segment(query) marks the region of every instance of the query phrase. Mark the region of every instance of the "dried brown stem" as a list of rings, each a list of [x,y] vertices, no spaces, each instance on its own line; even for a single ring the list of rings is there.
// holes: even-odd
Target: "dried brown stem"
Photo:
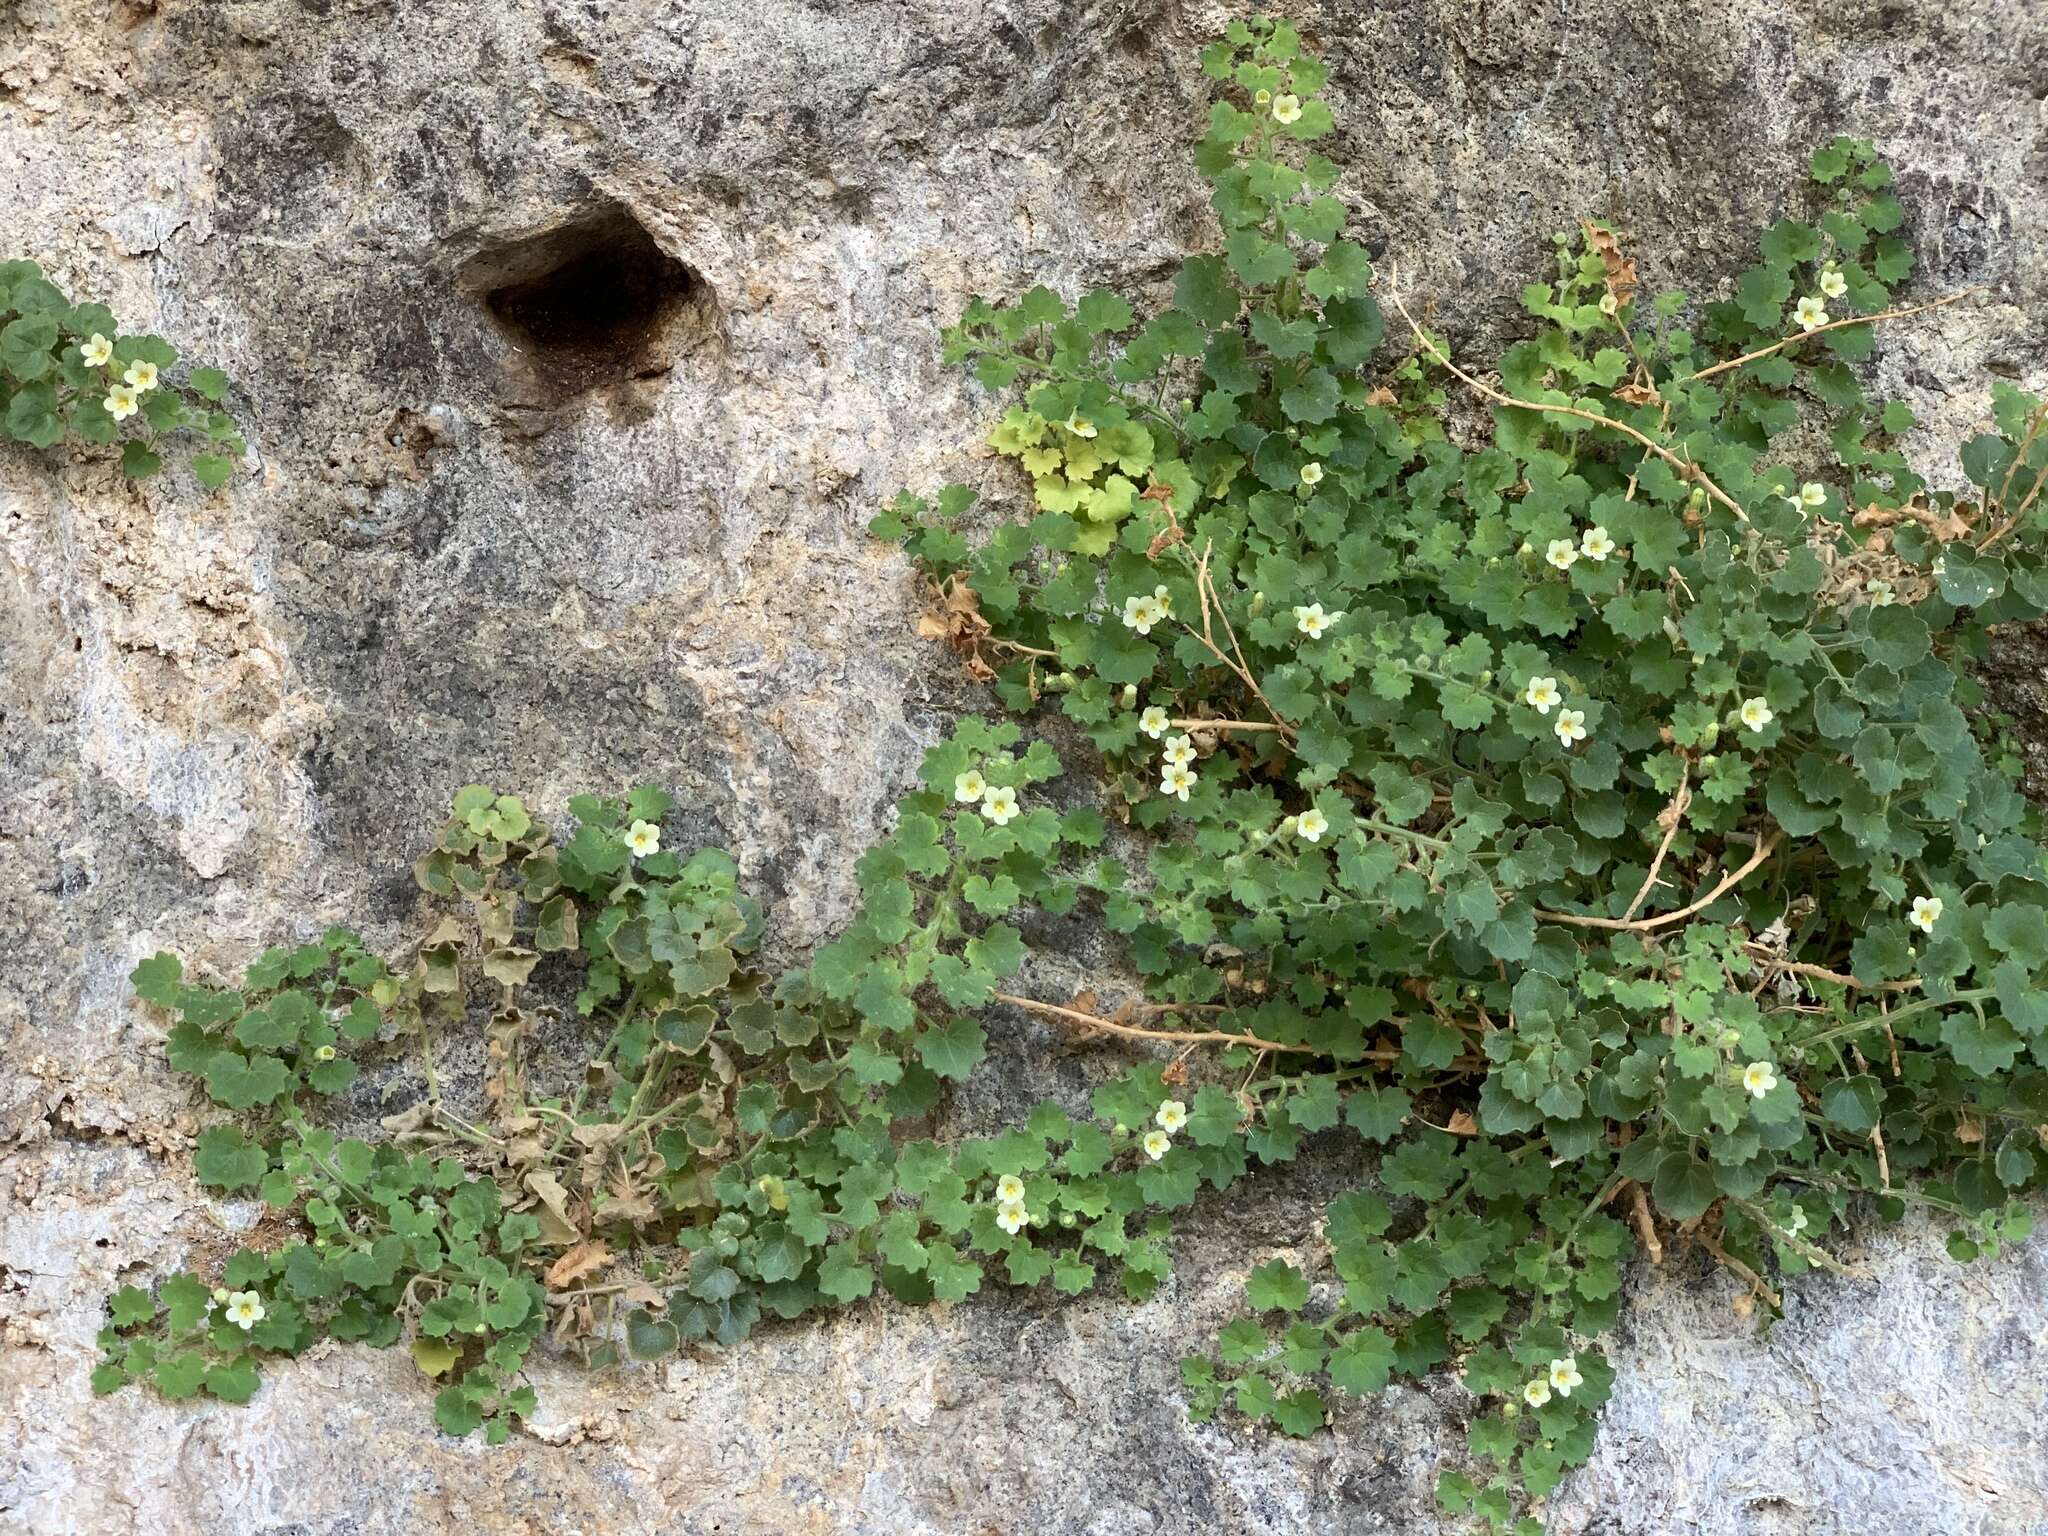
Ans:
[[[1444,368],[1481,395],[1502,405],[1543,413],[1567,416],[1622,433],[1668,464],[1684,480],[1693,483],[1747,524],[1747,513],[1695,463],[1676,454],[1633,426],[1612,417],[1572,406],[1532,401],[1515,397],[1489,386],[1453,363],[1448,356],[1431,341],[1408,312],[1398,293],[1392,289],[1390,276],[1389,298],[1420,344]]]
[[[2048,421],[2048,403],[2034,413],[2001,485],[1997,499],[2002,511],[2009,498],[2014,477],[2021,467],[2034,440]],[[2018,507],[1975,547],[1981,553],[2015,530],[2048,479],[2048,469],[2044,469]]]
[[[1260,1051],[1313,1054],[1315,1047],[1271,1041],[1257,1036],[1219,1031],[1181,1031],[1148,1029],[1098,1015],[1001,992],[993,994],[993,1001],[1127,1038],[1168,1041],[1183,1044],[1241,1045]],[[1383,1053],[1397,1059],[1400,1052]]]
[[[1917,314],[1947,306],[1988,289],[1981,285],[1956,292],[1925,304],[1889,310],[1866,316],[1854,316],[1799,332],[1739,357],[1713,365],[1672,381],[1675,385],[1695,382],[1742,366],[1773,354],[1785,347],[1814,336],[1856,325],[1867,325]]]
[[[1665,825],[1665,832],[1640,888],[1623,915],[1623,921],[1631,920],[1656,883],[1660,868],[1674,840],[1691,798],[1689,779],[1691,765],[1689,760],[1681,760],[1681,781],[1671,801],[1659,818]]]
[[[1202,730],[1232,732],[1282,732],[1286,728],[1275,722],[1253,722],[1190,717],[1173,719],[1168,723],[1174,728],[1184,730]]]
[[[1286,723],[1267,697],[1246,664],[1219,594],[1208,570],[1213,545],[1206,540],[1201,553],[1194,561],[1202,624],[1200,631],[1182,620],[1182,626],[1204,646],[1218,662],[1233,672],[1269,714],[1272,729],[1291,745],[1295,739],[1294,727]],[[1212,604],[1215,618],[1221,620],[1235,657],[1225,654],[1213,640]]]
[[[1694,1234],[1711,1255],[1724,1267],[1749,1283],[1754,1292],[1764,1297],[1775,1310],[1782,1310],[1782,1298],[1754,1269],[1728,1252],[1716,1236],[1701,1229]]]
[[[1538,910],[1535,915],[1542,920],[1614,931],[1648,931],[1686,920],[1713,903],[1757,869],[1774,851],[1783,835],[1774,830],[1759,843],[1756,850],[1740,868],[1723,878],[1707,895],[1676,911],[1633,920],[1615,919]]]
[[[1887,992],[1916,990],[1924,985],[1924,978],[1914,977],[1873,984],[1862,983],[1853,976],[1809,963],[1789,961],[1774,956],[1761,944],[1751,941],[1743,947],[1773,971],[1784,972],[1830,982],[1849,989]]]
[[[1644,1188],[1639,1181],[1629,1180],[1628,1185],[1632,1219],[1642,1246],[1653,1264],[1662,1264],[1664,1256],[1664,1250],[1656,1231],[1654,1220]]]

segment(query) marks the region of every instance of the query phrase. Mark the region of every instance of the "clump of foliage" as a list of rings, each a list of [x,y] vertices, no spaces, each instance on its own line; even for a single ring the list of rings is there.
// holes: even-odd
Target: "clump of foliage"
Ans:
[[[861,924],[806,967],[772,980],[749,964],[762,922],[723,851],[662,849],[666,794],[643,787],[621,801],[576,797],[574,833],[560,840],[515,797],[470,785],[414,874],[423,892],[451,906],[397,972],[344,930],[257,958],[235,988],[196,983],[168,952],[134,969],[137,997],[168,1016],[167,1059],[240,1119],[200,1133],[193,1170],[210,1189],[256,1197],[284,1218],[289,1241],[242,1248],[213,1275],[186,1273],[114,1295],[96,1390],[147,1379],[169,1395],[247,1399],[264,1354],[298,1354],[323,1336],[409,1346],[424,1373],[447,1381],[436,1401],[440,1426],[503,1438],[534,1401],[519,1368],[543,1329],[597,1363],[657,1359],[687,1342],[738,1343],[765,1312],[787,1319],[886,1289],[907,1301],[962,1301],[996,1264],[1006,1280],[1084,1290],[1097,1275],[1090,1252],[1119,1261],[1129,1291],[1146,1295],[1167,1269],[1163,1235],[1147,1207],[1193,1197],[1184,1169],[1158,1170],[1140,1145],[1162,1089],[1157,1067],[1102,1092],[1102,1123],[1077,1123],[1051,1105],[1000,1137],[945,1147],[910,1134],[985,1054],[979,1009],[1025,957],[1018,930],[989,918],[1029,901],[1064,911],[1081,890],[1059,867],[1103,840],[1099,813],[1020,807],[1018,796],[1058,771],[1042,742],[1017,752],[1018,728],[972,720],[932,751],[891,836],[859,861],[868,904]],[[358,1064],[400,1051],[419,1060],[426,1096],[361,1138],[315,1122],[364,1115]],[[443,1098],[436,1043],[480,1027],[489,1067],[474,1105]],[[535,1044],[565,1013],[603,1032],[568,1080],[541,1085]],[[1010,796],[1007,813],[956,790],[966,776]]]
[[[190,461],[195,476],[209,491],[225,484],[247,446],[231,416],[220,407],[230,386],[226,375],[211,366],[191,369],[181,388],[166,376],[179,360],[176,349],[158,335],[122,335],[109,308],[97,303],[73,304],[30,260],[0,261],[0,417],[11,440],[46,449],[70,437],[96,446],[121,442],[120,466],[130,478],[142,479],[161,469],[163,440],[182,435],[196,440]]]
[[[1898,449],[1911,410],[1870,398],[1855,371],[1911,262],[1889,173],[1868,143],[1839,138],[1813,156],[1812,216],[1778,221],[1724,303],[1644,293],[1614,233],[1594,223],[1558,239],[1556,272],[1522,294],[1535,328],[1485,384],[1414,324],[1406,357],[1375,378],[1385,328],[1369,264],[1315,142],[1330,130],[1322,68],[1277,21],[1236,26],[1204,59],[1221,89],[1196,161],[1211,184],[1224,249],[1183,264],[1170,307],[1142,322],[1112,293],[972,304],[945,343],[990,389],[1024,388],[988,440],[1030,477],[1033,508],[971,538],[965,493],[904,498],[880,520],[974,621],[955,630],[1019,714],[1053,705],[1090,739],[1130,825],[1157,834],[1142,878],[1103,887],[1104,909],[1150,999],[1242,1040],[1217,1062],[1257,1161],[1290,1157],[1303,1136],[1345,1124],[1381,1151],[1376,1179],[1330,1206],[1325,1275],[1272,1264],[1253,1275],[1248,1312],[1185,1375],[1198,1416],[1228,1404],[1296,1432],[1323,1421],[1323,1383],[1352,1392],[1451,1363],[1481,1403],[1469,1444],[1483,1476],[1446,1473],[1443,1500],[1497,1528],[1586,1454],[1610,1374],[1589,1345],[1610,1324],[1626,1254],[1694,1236],[1750,1278],[1832,1262],[1820,1244],[1863,1194],[1892,1216],[1914,1203],[1948,1214],[1964,1259],[2026,1230],[2017,1192],[2040,1185],[2048,1104],[2048,869],[2014,755],[1989,736],[1971,667],[1993,626],[2045,611],[2042,402],[1995,384],[1996,428],[1963,447],[1968,494],[1929,490]],[[1491,403],[1491,421],[1462,440],[1415,419],[1419,395],[1457,380]]]
[[[519,1364],[543,1328],[597,1360],[737,1341],[757,1322],[871,1295],[956,1302],[993,1279],[1080,1292],[1107,1266],[1139,1298],[1166,1273],[1170,1213],[1321,1136],[1360,1147],[1360,1185],[1331,1202],[1310,1262],[1254,1268],[1243,1315],[1182,1369],[1197,1418],[1230,1408],[1301,1435],[1329,1421],[1334,1397],[1452,1369],[1474,1396],[1466,1463],[1442,1474],[1440,1499],[1490,1531],[1541,1529],[1531,1509],[1588,1453],[1613,1374],[1599,1352],[1630,1254],[1696,1241],[1773,1306],[1770,1276],[1836,1264],[1823,1243],[1858,1207],[1941,1212],[1965,1261],[2026,1234],[2024,1193],[2048,1178],[2048,876],[2038,823],[1970,672],[1994,625],[2048,612],[2048,407],[1998,384],[1995,428],[1963,445],[1964,494],[1924,485],[1898,448],[1911,411],[1870,397],[1855,371],[1911,262],[1888,172],[1869,144],[1839,138],[1813,157],[1812,217],[1777,222],[1728,302],[1641,296],[1634,261],[1600,224],[1559,237],[1555,273],[1523,293],[1535,329],[1486,383],[1393,301],[1408,338],[1390,357],[1374,275],[1315,143],[1331,129],[1323,69],[1284,22],[1239,23],[1204,58],[1221,91],[1196,160],[1212,184],[1224,250],[1185,262],[1170,307],[1144,320],[1112,293],[972,304],[945,346],[993,391],[1023,386],[989,439],[1028,479],[1030,507],[971,533],[965,489],[901,498],[874,527],[905,544],[942,597],[940,623],[1004,704],[1099,762],[1102,805],[1047,805],[1059,757],[1013,722],[969,721],[929,752],[890,836],[858,861],[864,909],[849,932],[773,983],[748,964],[759,922],[722,853],[661,850],[662,795],[577,800],[561,842],[514,798],[470,787],[417,876],[457,910],[395,971],[345,935],[263,957],[236,991],[192,985],[168,955],[137,968],[138,993],[172,1013],[171,1061],[253,1124],[204,1133],[199,1176],[291,1214],[291,1242],[116,1298],[98,1382],[247,1396],[258,1352],[297,1352],[322,1333],[411,1345],[441,1389],[442,1426],[502,1433],[530,1405]],[[1001,1135],[944,1146],[930,1135],[945,1087],[980,1064],[991,1006],[1019,1007],[1150,1054],[1086,1106],[1044,1105]],[[1117,1007],[1028,995],[1026,934],[1037,915],[1086,915],[1117,936],[1143,994]],[[387,1040],[427,1053],[428,1097],[375,1140],[338,1139],[309,1118]],[[492,1066],[480,1108],[447,1104],[431,1066],[434,1039],[480,1026]],[[593,1022],[603,1041],[567,1082],[542,1083],[553,1007]],[[1492,406],[1476,425],[1442,409],[1462,389]]]

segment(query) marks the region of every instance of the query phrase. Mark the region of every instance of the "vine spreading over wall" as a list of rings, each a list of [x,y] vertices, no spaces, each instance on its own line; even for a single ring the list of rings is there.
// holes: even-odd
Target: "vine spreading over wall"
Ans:
[[[1645,293],[1617,235],[1593,222],[1557,239],[1555,270],[1522,294],[1535,329],[1487,379],[1459,364],[1344,231],[1322,69],[1285,22],[1239,23],[1203,57],[1219,93],[1195,160],[1212,185],[1223,250],[1185,261],[1169,307],[1143,320],[1115,293],[972,304],[945,349],[1008,403],[988,441],[1016,470],[1017,503],[975,520],[964,488],[900,498],[874,529],[905,544],[937,595],[943,629],[1016,720],[970,720],[930,751],[888,837],[860,857],[861,916],[807,967],[770,979],[750,961],[762,922],[722,852],[663,847],[664,794],[573,800],[559,829],[492,788],[466,787],[416,877],[447,914],[396,970],[344,932],[261,956],[235,987],[195,983],[169,954],[137,967],[137,994],[171,1018],[168,1057],[237,1118],[201,1133],[198,1177],[286,1214],[289,1240],[114,1297],[95,1385],[246,1399],[261,1359],[328,1336],[410,1345],[447,1431],[505,1436],[533,1402],[521,1365],[543,1330],[596,1363],[740,1340],[757,1324],[871,1296],[959,1302],[992,1282],[1085,1291],[1106,1272],[1141,1299],[1167,1274],[1172,1213],[1323,1136],[1370,1154],[1305,1251],[1251,1270],[1244,1313],[1182,1367],[1189,1408],[1314,1432],[1340,1395],[1452,1370],[1473,1396],[1466,1455],[1441,1475],[1440,1500],[1488,1531],[1540,1531],[1534,1508],[1588,1452],[1613,1375],[1600,1353],[1630,1256],[1697,1242],[1775,1307],[1771,1277],[1834,1264],[1825,1242],[1857,1207],[1941,1212],[1963,1261],[2022,1236],[2048,1161],[2048,875],[2038,825],[1970,672],[1992,626],[2048,612],[2048,407],[1998,383],[1992,429],[1962,445],[1963,494],[1928,487],[1898,448],[1912,412],[1869,397],[1857,371],[1912,264],[1889,172],[1868,143],[1838,138],[1813,155],[1809,215],[1776,222],[1727,301]],[[1079,1105],[1045,1104],[1001,1135],[946,1145],[929,1134],[947,1086],[981,1063],[987,1009],[1012,1006],[1130,1046],[1139,1063]],[[1080,913],[1121,939],[1129,1001],[1031,996],[1025,936],[1035,916]],[[423,1054],[427,1097],[368,1138],[324,1128],[322,1111],[394,1048]],[[492,1065],[478,1104],[451,1104],[432,1066],[435,1041],[481,1026]],[[1056,738],[1090,762],[1100,793],[1055,810]],[[596,1054],[561,1073],[558,1009],[595,1026]],[[1379,293],[1400,320],[1391,367]]]

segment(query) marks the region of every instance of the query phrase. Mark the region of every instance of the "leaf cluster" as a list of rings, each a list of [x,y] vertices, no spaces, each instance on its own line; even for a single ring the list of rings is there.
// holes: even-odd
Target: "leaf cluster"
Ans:
[[[129,478],[144,479],[161,469],[164,440],[184,436],[194,442],[190,463],[195,476],[209,491],[224,485],[247,446],[232,416],[220,407],[230,387],[225,373],[208,366],[189,370],[181,387],[165,377],[178,361],[177,350],[158,335],[122,335],[109,308],[97,303],[74,303],[29,260],[0,261],[0,421],[12,441],[46,449],[68,438],[95,445],[121,444],[120,465]],[[147,365],[152,383],[136,392],[132,410],[117,418],[108,405],[131,366]],[[104,358],[91,352],[97,342],[107,348]]]

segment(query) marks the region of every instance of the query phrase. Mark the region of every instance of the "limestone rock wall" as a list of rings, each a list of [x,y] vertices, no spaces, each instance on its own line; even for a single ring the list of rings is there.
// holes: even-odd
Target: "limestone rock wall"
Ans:
[[[90,1397],[85,1380],[106,1289],[225,1238],[250,1212],[202,1199],[185,1158],[194,1109],[123,994],[132,959],[161,945],[227,967],[273,938],[345,920],[390,947],[414,909],[408,862],[452,787],[488,778],[556,808],[572,792],[653,778],[676,787],[700,835],[729,844],[770,906],[777,954],[797,956],[846,917],[853,866],[926,743],[977,696],[914,636],[907,571],[860,530],[898,485],[1001,480],[974,450],[988,402],[937,360],[936,333],[971,292],[1102,283],[1154,295],[1211,227],[1185,152],[1206,104],[1195,52],[1230,14],[1214,4],[1150,0],[11,0],[0,6],[0,246],[231,373],[259,466],[213,499],[175,478],[137,490],[104,463],[0,452],[0,1530],[41,1533],[476,1532],[1430,1532],[1434,1467],[1463,1443],[1457,1390],[1397,1391],[1305,1445],[1184,1422],[1173,1358],[1228,1314],[1247,1264],[1300,1245],[1355,1152],[1343,1147],[1187,1224],[1173,1283],[1148,1305],[985,1298],[945,1314],[868,1306],[832,1323],[770,1330],[733,1355],[595,1379],[547,1367],[537,1434],[498,1451],[437,1439],[403,1357],[343,1349],[278,1369],[249,1409]],[[1927,452],[1984,413],[1990,371],[2041,384],[2048,273],[2048,7],[2040,0],[1698,0],[1672,5],[1325,0],[1293,12],[1331,63],[1356,233],[1474,358],[1516,335],[1515,292],[1545,258],[1547,232],[1591,212],[1627,231],[1647,279],[1712,296],[1796,191],[1810,146],[1837,130],[1875,137],[1900,169],[1925,294],[1981,282],[1993,292],[1899,329],[1879,365],[1928,421]],[[1917,1228],[1873,1242],[1873,1282],[1798,1281],[1772,1341],[1733,1320],[1728,1283],[1682,1264],[1638,1280],[1619,1349],[1626,1380],[1595,1460],[1557,1499],[1561,1532],[2046,1532],[2042,1248],[1994,1269],[1954,1271]],[[1022,1021],[998,1021],[998,1059],[960,1112],[992,1119],[1083,1072]],[[2004,663],[2023,692],[2041,673],[2026,649]]]

